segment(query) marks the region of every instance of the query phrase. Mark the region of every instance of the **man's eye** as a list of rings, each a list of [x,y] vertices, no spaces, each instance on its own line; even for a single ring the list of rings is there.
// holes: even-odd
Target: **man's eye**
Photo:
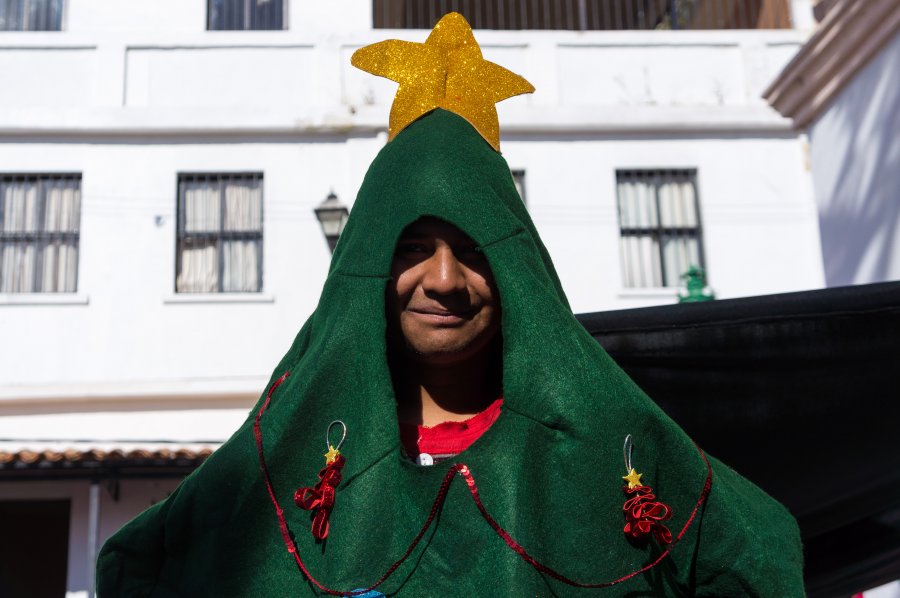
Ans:
[[[428,248],[424,244],[420,243],[410,242],[400,242],[397,246],[396,253],[401,254],[416,254],[423,253],[427,252]]]
[[[460,259],[473,260],[479,261],[485,259],[483,251],[481,247],[477,245],[466,245],[456,250],[455,252]]]

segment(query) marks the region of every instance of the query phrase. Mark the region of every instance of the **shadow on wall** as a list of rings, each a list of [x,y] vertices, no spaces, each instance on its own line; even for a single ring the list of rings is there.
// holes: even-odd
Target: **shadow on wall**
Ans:
[[[860,73],[811,130],[813,171],[820,208],[819,218],[826,280],[828,287],[894,280],[900,280],[900,76],[900,35],[897,35],[874,61]]]

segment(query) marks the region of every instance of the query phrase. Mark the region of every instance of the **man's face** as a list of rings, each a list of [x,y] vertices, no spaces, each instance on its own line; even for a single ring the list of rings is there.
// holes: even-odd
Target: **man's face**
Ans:
[[[387,288],[387,311],[390,324],[401,332],[408,350],[417,360],[435,365],[456,363],[487,352],[488,346],[500,328],[500,306],[498,292],[487,260],[475,243],[463,232],[451,224],[435,218],[422,218],[406,228],[399,239],[392,264],[392,279]]]

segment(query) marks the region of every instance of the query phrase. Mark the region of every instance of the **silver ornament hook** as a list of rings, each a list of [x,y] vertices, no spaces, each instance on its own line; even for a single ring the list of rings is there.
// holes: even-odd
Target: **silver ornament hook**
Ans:
[[[624,441],[623,452],[626,470],[626,473],[630,473],[633,469],[632,464],[632,453],[633,445],[632,434],[627,434]]]
[[[343,443],[346,437],[347,433],[347,427],[345,423],[341,420],[333,420],[328,426],[326,432],[326,449],[329,450],[333,447],[330,440],[330,435],[332,428],[336,425],[340,425],[342,429],[342,435],[340,440],[336,446],[334,446],[334,450],[339,450]]]

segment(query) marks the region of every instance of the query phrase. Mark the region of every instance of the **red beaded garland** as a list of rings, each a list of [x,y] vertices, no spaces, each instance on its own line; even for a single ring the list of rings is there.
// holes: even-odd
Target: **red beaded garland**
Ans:
[[[428,516],[419,531],[406,550],[384,573],[380,578],[367,588],[355,590],[340,590],[327,587],[312,575],[301,558],[290,532],[283,511],[276,495],[264,456],[261,419],[267,409],[276,389],[290,374],[286,372],[269,387],[266,399],[256,415],[253,429],[262,475],[275,512],[282,538],[286,548],[307,580],[324,593],[336,596],[359,596],[378,587],[389,578],[412,553],[432,524],[446,497],[451,483],[458,473],[463,477],[476,507],[485,520],[513,551],[531,566],[555,579],[572,586],[584,588],[601,588],[616,585],[652,569],[668,556],[673,546],[678,543],[687,531],[710,494],[712,483],[712,468],[703,451],[697,446],[698,453],[707,467],[706,480],[694,507],[677,536],[673,539],[667,529],[657,521],[669,518],[671,511],[668,506],[654,501],[653,507],[641,507],[640,514],[650,513],[659,516],[661,506],[667,511],[664,518],[653,521],[668,534],[667,548],[651,562],[614,580],[598,583],[586,583],[573,580],[536,560],[489,514],[481,501],[475,480],[468,466],[461,463],[454,464],[447,471]],[[639,505],[647,505],[654,497],[647,486],[637,486],[634,490],[645,489],[646,493],[635,492]]]

